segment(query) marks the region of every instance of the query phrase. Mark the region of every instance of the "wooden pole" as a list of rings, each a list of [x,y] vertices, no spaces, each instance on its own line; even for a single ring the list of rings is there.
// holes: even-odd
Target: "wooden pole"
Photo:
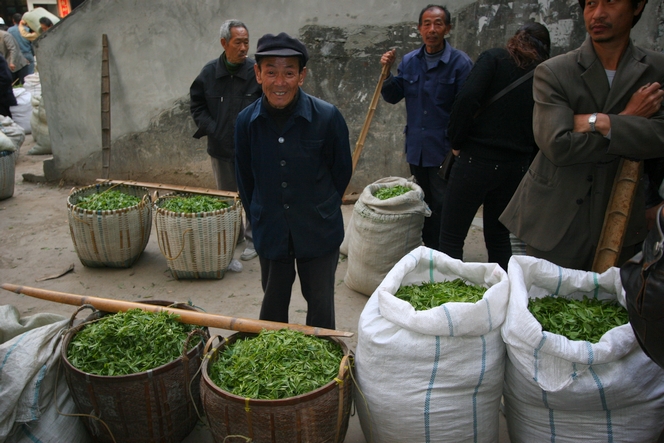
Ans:
[[[619,258],[631,212],[635,194],[638,186],[641,161],[622,159],[618,168],[611,195],[605,215],[604,223],[596,251],[592,268],[594,272],[601,273],[616,265]]]
[[[111,149],[111,113],[110,90],[110,82],[108,41],[107,34],[102,34],[102,62],[101,85],[101,118],[102,140],[102,176],[108,180],[110,173]]]
[[[352,157],[352,171],[354,173],[361,154],[362,152],[371,122],[376,109],[383,83],[390,70],[390,65],[383,65],[380,76],[373,95],[364,123],[357,141],[355,147]],[[348,189],[347,187],[345,194],[348,194]]]
[[[95,181],[113,184],[123,184],[144,187],[154,189],[159,189],[169,191],[177,191],[198,194],[204,194],[221,196],[233,198],[239,198],[239,194],[237,192],[225,191],[214,189],[197,187],[176,185],[155,183],[133,181],[131,180],[114,180],[98,179]]]
[[[259,333],[262,329],[270,330],[287,329],[299,331],[309,335],[322,336],[353,337],[354,333],[301,325],[218,315],[167,307],[91,296],[85,296],[5,283],[0,286],[4,290],[49,301],[77,306],[90,305],[101,311],[112,312],[122,312],[132,309],[139,309],[150,312],[170,312],[179,316],[178,321],[183,323],[251,333]]]

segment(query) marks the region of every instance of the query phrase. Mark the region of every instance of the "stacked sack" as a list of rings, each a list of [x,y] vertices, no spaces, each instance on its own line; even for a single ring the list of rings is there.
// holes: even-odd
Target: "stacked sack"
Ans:
[[[664,370],[648,358],[638,345],[630,324],[615,327],[604,334],[598,343],[568,339],[564,336],[543,331],[541,325],[528,310],[528,299],[551,296],[580,299],[584,296],[601,300],[617,300],[624,308],[625,299],[618,268],[611,268],[602,274],[562,268],[547,261],[526,256],[513,256],[509,263],[510,298],[502,331],[508,356],[505,371],[504,401],[507,424],[512,443],[549,442],[655,442],[664,424]]]
[[[340,252],[348,257],[348,266],[344,281],[349,288],[366,295],[371,295],[394,265],[405,255],[422,244],[421,233],[425,217],[430,216],[431,212],[424,200],[424,193],[420,187],[412,181],[398,177],[386,177],[366,186],[354,207]],[[402,186],[412,189],[404,194],[384,200],[378,198],[374,195],[380,188]]]
[[[432,249],[420,246],[401,259],[390,271],[368,301],[360,317],[355,362],[358,387],[355,399],[362,429],[367,442],[498,442],[500,401],[503,390],[505,347],[500,332],[506,314],[509,295],[509,283],[507,273],[495,263],[464,263]],[[412,305],[394,295],[401,286],[454,280],[459,278],[471,284],[488,288],[482,299],[475,303],[449,303],[424,311],[415,311]]]
[[[23,141],[25,136],[20,137],[21,133],[20,128],[8,117],[1,117],[0,126],[0,200],[4,200],[13,196],[15,180],[15,165],[18,154],[18,150]],[[5,133],[5,128],[12,136],[12,138]]]

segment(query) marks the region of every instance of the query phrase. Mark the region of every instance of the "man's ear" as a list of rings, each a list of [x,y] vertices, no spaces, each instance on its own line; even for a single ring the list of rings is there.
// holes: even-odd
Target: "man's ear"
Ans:
[[[260,75],[261,70],[260,69],[259,63],[255,63],[254,66],[254,71],[256,78],[256,80],[258,84],[262,84],[262,81]]]
[[[307,74],[307,70],[306,66],[304,67],[303,67],[298,84],[300,87],[304,83],[304,79],[305,79]]]
[[[637,16],[641,14],[642,13],[646,3],[646,0],[641,0],[637,5],[637,7],[634,12],[634,16]]]

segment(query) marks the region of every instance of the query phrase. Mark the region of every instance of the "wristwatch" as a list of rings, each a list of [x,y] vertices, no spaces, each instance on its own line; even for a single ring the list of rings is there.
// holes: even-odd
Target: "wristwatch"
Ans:
[[[591,132],[596,132],[595,123],[596,125],[597,117],[597,113],[592,113],[594,114],[591,114],[588,120]]]

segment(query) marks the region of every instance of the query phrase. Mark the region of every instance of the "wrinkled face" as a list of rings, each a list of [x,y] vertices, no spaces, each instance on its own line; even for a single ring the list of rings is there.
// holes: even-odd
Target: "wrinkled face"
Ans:
[[[284,108],[292,102],[296,95],[299,88],[303,83],[306,76],[306,67],[300,71],[299,66],[300,59],[297,57],[265,57],[260,60],[260,67],[258,64],[254,65],[257,82],[262,86],[263,93],[271,106],[278,109]]]
[[[231,37],[229,41],[223,38],[221,40],[221,44],[225,51],[227,60],[231,63],[236,64],[240,64],[244,62],[247,56],[249,45],[249,35],[247,29],[240,27],[234,27],[230,29]]]
[[[629,40],[629,37],[634,17],[640,13],[645,5],[645,2],[640,2],[638,8],[634,9],[633,5],[631,0],[587,0],[584,10],[584,19],[587,31],[594,42],[599,43]]]
[[[422,17],[422,22],[417,28],[426,47],[426,51],[429,53],[434,53],[444,49],[444,38],[449,32],[451,27],[445,24],[445,13],[442,9],[436,8],[432,8],[432,9],[425,11]]]

